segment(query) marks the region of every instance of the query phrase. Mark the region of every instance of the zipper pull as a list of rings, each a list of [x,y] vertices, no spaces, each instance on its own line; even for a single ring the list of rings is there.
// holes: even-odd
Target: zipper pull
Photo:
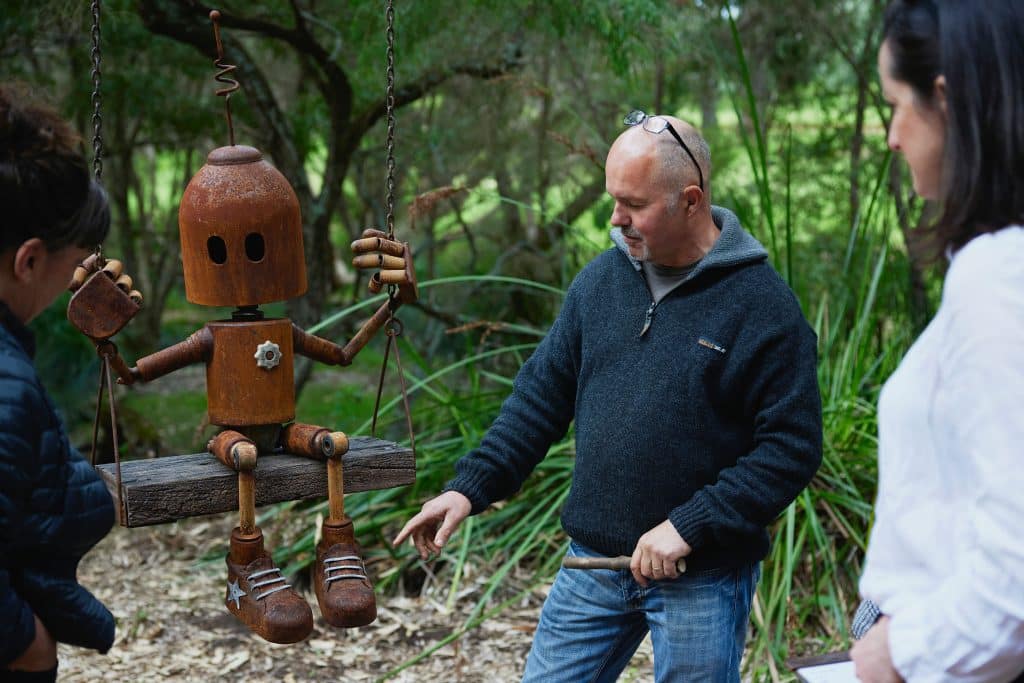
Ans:
[[[653,300],[647,309],[645,315],[644,323],[639,335],[641,338],[647,333],[651,326],[656,305],[658,305]]]

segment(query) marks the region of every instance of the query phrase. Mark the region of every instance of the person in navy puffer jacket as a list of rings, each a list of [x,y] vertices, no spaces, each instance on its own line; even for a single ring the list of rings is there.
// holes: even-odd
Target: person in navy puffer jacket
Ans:
[[[103,189],[91,178],[76,135],[51,109],[30,103],[22,91],[14,86],[0,86],[0,202],[5,218],[0,234],[0,681],[55,681],[57,668],[56,641],[106,652],[114,640],[114,620],[107,608],[75,580],[80,558],[110,531],[115,518],[112,498],[96,473],[69,442],[63,425],[33,366],[34,337],[26,325],[66,290],[76,265],[106,237],[111,217]]]

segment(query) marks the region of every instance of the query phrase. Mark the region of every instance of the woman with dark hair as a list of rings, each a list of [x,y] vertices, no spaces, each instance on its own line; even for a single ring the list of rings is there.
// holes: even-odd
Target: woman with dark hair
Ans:
[[[938,255],[949,259],[940,308],[883,389],[879,403],[879,481],[876,515],[859,589],[881,614],[850,652],[859,678],[865,681],[1024,681],[1024,417],[1024,223],[1024,3],[1020,0],[895,0],[887,9],[879,69],[884,97],[893,108],[887,144],[906,158],[917,194],[938,204],[939,216],[929,234]]]
[[[67,288],[75,268],[107,234],[111,218],[103,189],[92,179],[75,134],[51,109],[30,104],[23,93],[8,86],[0,86],[0,202],[5,218],[0,234],[0,681],[55,681],[58,641],[107,652],[114,639],[114,621],[110,612],[75,580],[80,558],[111,529],[115,515],[110,494],[89,464],[74,450],[33,365],[34,339],[26,324],[51,304]]]

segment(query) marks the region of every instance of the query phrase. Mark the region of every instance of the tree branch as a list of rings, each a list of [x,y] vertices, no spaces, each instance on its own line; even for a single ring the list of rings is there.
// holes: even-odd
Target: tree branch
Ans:
[[[431,90],[456,75],[464,75],[485,80],[491,80],[505,75],[522,65],[521,55],[517,50],[515,55],[493,64],[459,64],[427,72],[410,82],[395,88],[395,107],[399,108],[418,100]],[[385,96],[372,104],[354,117],[352,135],[358,138],[386,114],[387,101]]]

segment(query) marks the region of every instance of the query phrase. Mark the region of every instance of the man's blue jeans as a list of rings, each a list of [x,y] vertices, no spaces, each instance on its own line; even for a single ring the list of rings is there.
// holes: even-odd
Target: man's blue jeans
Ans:
[[[658,683],[708,681],[714,683],[737,683],[751,603],[760,573],[759,565],[751,565],[737,570],[727,569],[687,572],[674,580],[649,582],[647,589],[637,584],[629,571],[561,569],[544,604],[523,677],[523,683],[609,683],[616,680],[649,630],[653,641],[655,678]],[[600,557],[596,552],[572,541],[568,555]]]

